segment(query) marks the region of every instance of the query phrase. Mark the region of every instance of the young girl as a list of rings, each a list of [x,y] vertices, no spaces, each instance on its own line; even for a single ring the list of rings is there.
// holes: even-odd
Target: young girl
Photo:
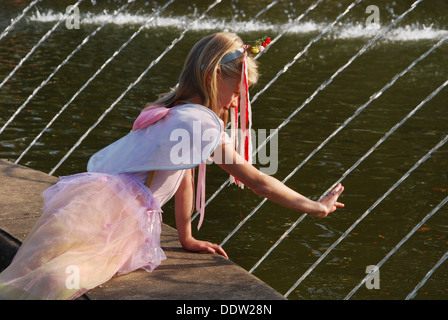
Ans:
[[[192,235],[191,217],[195,200],[197,210],[201,213],[200,226],[204,216],[205,160],[211,159],[236,180],[256,193],[290,209],[304,212],[317,217],[324,217],[344,204],[337,201],[343,190],[341,184],[319,202],[313,201],[292,190],[273,177],[261,173],[246,159],[251,149],[239,153],[235,151],[234,141],[224,132],[229,110],[237,108],[241,102],[241,116],[246,118],[241,129],[250,129],[250,109],[247,94],[249,85],[258,82],[257,66],[249,51],[250,47],[245,45],[239,37],[231,33],[218,33],[203,38],[192,49],[187,57],[177,88],[143,110],[135,122],[132,132],[92,156],[89,162],[87,172],[64,177],[44,192],[45,205],[41,216],[20,248],[9,267],[0,274],[0,298],[13,299],[75,299],[91,289],[107,281],[116,274],[125,274],[141,268],[152,272],[166,257],[160,246],[161,218],[162,207],[170,198],[175,197],[175,218],[180,242],[185,250],[215,252],[227,257],[220,245],[195,239]],[[199,164],[196,196],[195,198],[194,170]],[[75,282],[68,281],[71,273],[78,276]],[[244,140],[240,146],[249,147]]]

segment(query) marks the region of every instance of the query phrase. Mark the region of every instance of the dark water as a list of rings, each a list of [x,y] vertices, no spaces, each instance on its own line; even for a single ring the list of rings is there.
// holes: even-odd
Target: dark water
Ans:
[[[136,1],[88,41],[35,95],[0,134],[0,157],[15,161],[67,102],[76,97],[22,158],[18,163],[49,173],[81,137],[110,106],[115,106],[55,171],[58,176],[84,171],[89,157],[95,152],[129,132],[134,119],[145,104],[175,85],[186,54],[195,42],[209,33],[225,30],[236,32],[247,42],[269,34],[274,39],[285,27],[290,28],[259,60],[262,77],[251,91],[252,98],[350,5],[352,1],[324,1],[298,22],[287,25],[307,9],[314,1],[222,1],[215,6],[121,98],[122,93],[214,1],[175,1],[104,67],[85,88],[80,89],[95,73],[150,17],[165,1]],[[325,82],[380,31],[366,21],[372,13],[365,13],[369,3],[360,2],[319,40],[314,43],[254,101],[254,129],[275,129],[299,106],[306,104],[278,133],[278,160],[273,152],[271,161],[278,161],[278,169],[274,176],[282,180],[311,153],[315,153],[286,183],[292,188],[316,200],[367,152],[387,132],[448,78],[448,44],[444,43],[402,76],[316,152],[317,147],[394,77],[448,34],[448,2],[439,0],[421,2],[389,32],[349,65],[309,102],[304,102]],[[444,88],[419,110],[344,178],[345,191],[342,200],[347,206],[325,219],[305,218],[294,229],[252,273],[283,294],[382,196],[422,157],[448,134],[448,89]],[[420,165],[345,236],[289,295],[288,299],[342,299],[364,278],[367,265],[376,265],[429,213],[448,195],[447,148],[445,144]],[[125,1],[84,1],[79,5],[80,29],[68,29],[64,21],[33,53],[0,89],[0,126],[4,125],[67,56]],[[446,206],[440,209],[380,267],[380,289],[369,289],[363,284],[351,299],[404,299],[447,251],[448,212]],[[223,246],[232,260],[249,270],[301,215],[267,201]],[[40,1],[0,42],[0,81],[4,80],[75,1]],[[229,185],[207,206],[205,223],[195,237],[220,243],[263,199],[247,191]],[[416,299],[446,299],[448,295],[447,263],[440,266],[417,293]],[[410,7],[414,1],[381,1],[376,4],[379,11],[379,26],[385,27]],[[0,33],[20,14],[30,1],[4,1],[0,2]],[[207,167],[207,195],[211,196],[228,177],[214,165]],[[174,225],[173,205],[172,201],[165,208],[164,222]],[[254,21],[247,23],[263,9],[268,9]]]

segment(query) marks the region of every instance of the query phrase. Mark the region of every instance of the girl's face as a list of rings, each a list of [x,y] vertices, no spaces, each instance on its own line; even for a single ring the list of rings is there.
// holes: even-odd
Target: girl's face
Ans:
[[[228,77],[219,77],[217,86],[218,88],[218,113],[219,111],[218,117],[222,116],[224,112],[229,110],[231,108],[235,108],[238,104],[238,99],[240,95],[240,78],[237,79]]]

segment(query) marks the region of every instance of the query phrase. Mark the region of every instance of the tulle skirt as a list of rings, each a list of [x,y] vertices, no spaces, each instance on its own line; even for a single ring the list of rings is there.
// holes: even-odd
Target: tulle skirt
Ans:
[[[120,275],[142,268],[149,272],[158,266],[166,257],[160,246],[161,220],[161,209],[148,188],[129,174],[112,175],[95,173],[82,173],[61,178],[58,183],[44,191],[45,205],[42,209],[43,213],[19,249],[10,266],[0,274],[0,298],[7,299],[75,299],[91,289],[109,280],[116,274]]]

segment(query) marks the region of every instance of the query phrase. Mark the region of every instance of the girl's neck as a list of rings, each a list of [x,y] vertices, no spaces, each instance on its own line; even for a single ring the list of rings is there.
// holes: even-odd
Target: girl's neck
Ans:
[[[203,105],[202,99],[201,99],[199,95],[197,95],[193,97],[188,99],[184,99],[180,101],[179,101],[174,105],[176,106],[184,104],[196,104]]]
[[[197,104],[202,105],[203,103],[203,102],[200,96],[198,95],[196,95],[191,98],[186,100],[190,101],[190,103],[195,104]]]

